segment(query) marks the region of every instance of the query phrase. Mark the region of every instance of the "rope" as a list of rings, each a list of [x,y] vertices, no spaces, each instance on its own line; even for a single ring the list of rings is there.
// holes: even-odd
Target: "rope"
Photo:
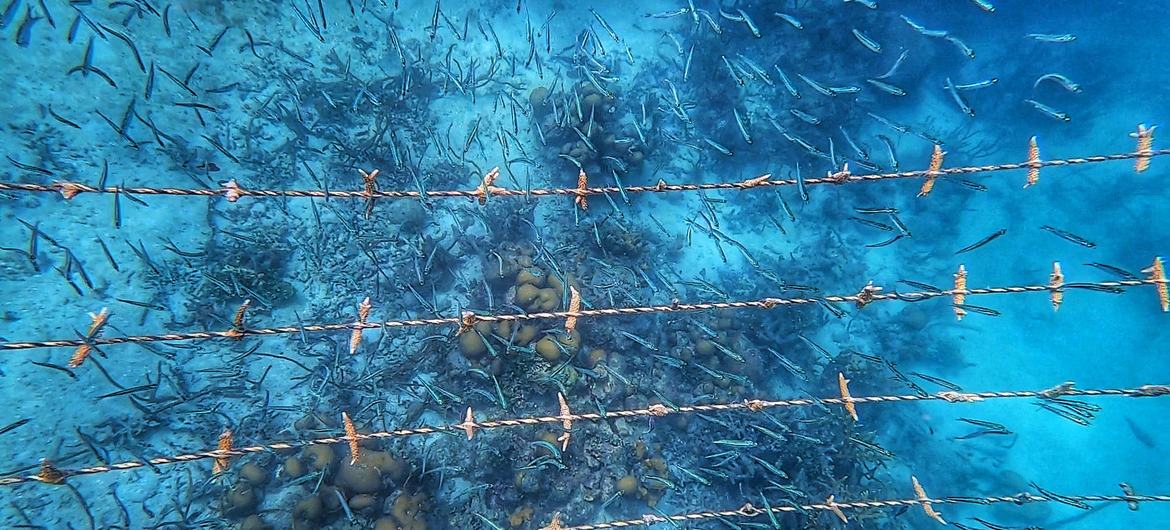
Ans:
[[[669,305],[641,306],[563,311],[490,315],[482,315],[466,312],[462,316],[421,319],[395,320],[363,323],[359,322],[249,329],[235,329],[150,335],[15,342],[0,343],[0,351],[63,347],[95,346],[117,344],[201,340],[222,338],[241,339],[246,336],[263,336],[330,331],[453,325],[468,327],[477,322],[510,322],[549,319],[630,316],[664,313],[674,313],[726,309],[759,309],[770,310],[777,307],[813,304],[823,302],[867,305],[872,302],[893,300],[913,301],[952,296],[957,293],[969,295],[1010,294],[1053,291],[1051,285],[1026,285],[978,288],[974,289],[879,293],[865,289],[854,295],[833,295],[821,297],[771,298],[743,301],[694,303],[688,304],[676,302]],[[1137,279],[1075,284],[1087,288],[1120,288],[1161,284],[1164,280],[1152,279]]]
[[[164,188],[148,187],[97,187],[71,182],[57,182],[49,185],[8,182],[0,182],[0,191],[44,193],[58,193],[70,199],[81,193],[187,196],[224,197],[233,202],[242,197],[273,198],[358,198],[370,201],[377,199],[465,198],[471,200],[483,199],[486,192],[479,190],[388,191],[382,190],[304,190],[248,189],[240,187],[233,182],[221,189]],[[1049,160],[947,168],[935,171],[925,170],[859,175],[844,172],[834,173],[822,178],[803,179],[803,185],[837,184],[921,177],[932,177],[1048,167],[1067,166],[1133,159],[1146,159],[1170,154],[1170,148],[1126,153]],[[656,193],[690,191],[739,190],[761,187],[798,185],[801,181],[794,179],[761,180],[757,178],[746,181],[697,184],[668,184],[661,180],[652,186],[515,189],[492,187],[489,194],[493,197],[530,197],[570,196],[577,197],[616,193]]]
[[[817,503],[798,505],[785,505],[760,508],[748,503],[740,508],[731,510],[696,512],[671,515],[645,514],[640,518],[574,526],[565,526],[559,523],[559,517],[554,517],[553,522],[540,530],[596,530],[648,526],[663,522],[690,522],[733,517],[755,518],[770,513],[804,513],[815,510],[838,513],[842,510],[855,510],[921,506],[929,504],[962,504],[985,505],[1001,503],[1023,504],[1043,502],[1126,502],[1130,503],[1151,502],[1170,502],[1170,495],[1079,495],[1047,497],[1030,493],[1021,493],[1007,496],[922,498],[918,499],[892,499],[848,501]]]
[[[1009,399],[1076,396],[1091,397],[1121,396],[1126,397],[1155,397],[1170,396],[1170,385],[1148,385],[1125,389],[1076,389],[1066,384],[1045,390],[994,391],[970,393],[942,392],[931,395],[897,395],[817,398],[803,398],[780,400],[745,400],[741,402],[685,405],[672,409],[660,404],[645,408],[609,411],[605,413],[590,413],[519,417],[476,422],[469,410],[469,419],[459,423],[329,437],[295,441],[278,442],[227,449],[207,450],[170,456],[160,456],[145,460],[131,461],[67,470],[44,466],[39,474],[0,478],[0,487],[33,482],[59,484],[67,477],[98,474],[107,472],[192,462],[208,459],[223,459],[273,451],[284,451],[317,444],[347,444],[353,441],[385,439],[508,428],[579,421],[598,422],[611,418],[660,417],[671,414],[680,414],[739,411],[758,412],[770,408],[811,406],[829,404],[843,405],[847,402],[858,404],[881,403],[900,403],[920,401],[943,401],[949,403],[965,403],[991,399]]]

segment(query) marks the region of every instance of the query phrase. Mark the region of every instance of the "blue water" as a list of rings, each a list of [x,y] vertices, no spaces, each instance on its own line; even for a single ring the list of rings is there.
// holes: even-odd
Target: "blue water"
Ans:
[[[1067,288],[1058,312],[1044,293],[969,296],[967,316],[957,321],[949,297],[821,305],[821,297],[854,295],[871,280],[885,294],[949,289],[961,264],[970,288],[1046,285],[1057,261],[1068,283],[1118,280],[1102,263],[1138,275],[1168,250],[1166,160],[1155,156],[1143,173],[1129,160],[1044,168],[1030,187],[1023,169],[946,176],[921,198],[922,177],[707,191],[589,194],[585,211],[570,196],[506,193],[577,186],[582,168],[591,188],[818,178],[848,166],[853,175],[925,170],[939,141],[945,168],[1022,162],[1035,135],[1041,160],[1134,152],[1138,124],[1161,125],[1168,107],[1167,2],[997,1],[991,13],[971,1],[790,1],[664,2],[409,2],[349,0],[274,2],[84,2],[9,0],[0,2],[2,94],[0,232],[0,448],[0,525],[7,528],[542,528],[558,514],[566,527],[755,507],[914,498],[913,475],[933,499],[998,497],[1047,491],[1070,495],[1170,494],[1165,397],[1067,397],[1069,403],[1017,398],[961,403],[932,400],[856,405],[857,422],[837,403],[697,414],[675,406],[840,396],[839,372],[855,396],[932,396],[952,383],[966,392],[1039,391],[1070,381],[1082,389],[1128,389],[1166,383],[1168,331],[1154,286],[1132,286],[1118,294]],[[1093,502],[1087,511],[1056,502],[937,504],[945,520],[969,528],[1159,528],[1170,523],[1166,503]],[[802,304],[618,316],[584,315],[570,334],[562,317],[508,324],[387,326],[367,328],[351,354],[351,329],[314,330],[312,325],[351,325],[369,296],[368,323],[566,310],[575,289],[584,309],[797,298]],[[846,508],[847,524],[825,509],[776,516],[781,528],[931,528],[922,507]],[[363,190],[362,169],[380,191],[475,191],[491,168],[501,169],[493,197],[364,198],[336,194]],[[563,453],[560,420],[462,430],[469,406],[476,422],[559,415],[558,392],[573,414],[606,414],[575,421]],[[213,450],[229,428],[234,448],[264,446],[228,460],[168,458]],[[328,190],[333,197],[226,197],[232,184],[247,190]],[[772,528],[768,516],[691,521],[689,528]],[[344,435],[343,411],[365,435],[355,463],[348,443],[310,444]],[[51,344],[78,339],[93,346],[78,367],[67,367],[77,347]],[[61,182],[105,187],[64,200]],[[619,415],[664,404],[666,417]],[[105,308],[109,321],[89,335],[90,317]],[[164,335],[119,345],[103,339]]]

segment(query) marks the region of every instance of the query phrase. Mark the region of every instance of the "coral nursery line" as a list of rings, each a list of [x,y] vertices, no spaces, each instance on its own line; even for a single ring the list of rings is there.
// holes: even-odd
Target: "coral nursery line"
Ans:
[[[772,179],[770,174],[735,182],[670,184],[661,179],[654,185],[644,186],[588,187],[585,172],[581,171],[577,187],[518,189],[503,188],[492,184],[500,173],[497,167],[484,176],[484,182],[475,190],[421,190],[417,191],[377,190],[375,179],[379,170],[361,171],[365,185],[363,190],[304,190],[246,189],[233,179],[223,183],[224,188],[216,189],[157,187],[97,187],[69,181],[56,181],[51,184],[0,182],[0,192],[58,193],[68,200],[80,194],[112,194],[223,197],[232,202],[244,197],[269,198],[359,198],[368,200],[367,213],[374,199],[407,199],[464,198],[484,202],[489,197],[538,197],[573,196],[579,199],[589,195],[728,190],[740,190],[758,187],[804,185],[838,184],[924,177],[925,181],[919,196],[928,195],[936,178],[947,175],[972,174],[1028,169],[1027,187],[1037,183],[1040,168],[1079,165],[1124,160],[1136,160],[1135,168],[1139,173],[1147,169],[1151,158],[1170,154],[1170,149],[1140,149],[1134,152],[1041,160],[1033,137],[1028,160],[1022,162],[946,168],[942,167],[944,151],[936,144],[929,169],[901,172],[866,174],[850,173],[847,163],[841,170],[819,178]],[[574,200],[579,206],[584,201]]]
[[[491,315],[464,310],[460,316],[369,322],[362,318],[350,323],[318,324],[249,329],[244,319],[248,301],[238,309],[229,330],[112,337],[100,337],[100,332],[108,318],[108,312],[92,315],[93,322],[88,333],[79,339],[8,342],[0,343],[0,350],[23,350],[40,348],[71,347],[80,348],[70,365],[80,366],[91,347],[117,344],[219,339],[224,338],[239,340],[246,336],[264,336],[332,331],[456,325],[465,330],[480,322],[503,322],[545,319],[571,319],[690,312],[726,309],[763,309],[821,303],[850,303],[862,308],[870,303],[884,301],[916,302],[941,297],[952,297],[955,316],[960,319],[970,311],[997,316],[997,310],[964,304],[966,297],[971,296],[1048,292],[1054,309],[1059,309],[1067,290],[1074,289],[1119,293],[1126,288],[1151,285],[1156,288],[1163,313],[1169,310],[1167,292],[1168,281],[1160,257],[1154,259],[1149,278],[1108,281],[1066,283],[1057,263],[1049,282],[1045,284],[967,288],[967,268],[960,266],[955,276],[954,288],[911,292],[882,292],[882,288],[869,283],[856,294],[813,297],[767,298],[743,301],[683,303],[676,300],[668,305],[637,306]]]
[[[1090,502],[1126,502],[1133,511],[1143,502],[1170,502],[1170,495],[1138,495],[1127,492],[1123,495],[1062,495],[1043,490],[1041,494],[1023,492],[1012,495],[975,497],[965,496],[954,496],[934,498],[926,497],[915,478],[914,483],[918,496],[913,499],[878,499],[874,500],[838,501],[831,496],[824,503],[798,504],[758,507],[748,502],[738,509],[694,512],[670,515],[660,514],[646,514],[639,518],[572,526],[563,524],[558,515],[554,515],[550,523],[539,530],[597,530],[646,526],[667,522],[674,524],[717,519],[727,523],[727,518],[756,518],[785,513],[801,513],[806,515],[814,511],[831,512],[844,523],[849,522],[845,510],[864,510],[921,506],[929,517],[943,525],[948,523],[932,508],[933,504],[970,505],[1013,504],[1018,505],[1053,502],[1062,503],[1088,510]]]
[[[469,406],[464,422],[443,425],[363,433],[355,431],[351,422],[346,422],[345,434],[339,436],[233,447],[230,430],[221,435],[216,449],[73,469],[60,469],[44,459],[37,474],[0,478],[0,487],[29,483],[62,484],[69,477],[201,461],[214,459],[220,473],[230,466],[229,458],[273,451],[283,451],[313,445],[346,444],[353,448],[359,441],[457,433],[465,434],[471,442],[478,431],[559,423],[564,430],[563,443],[569,444],[569,433],[574,422],[598,422],[616,418],[663,417],[673,414],[744,412],[754,413],[773,408],[839,405],[854,413],[857,404],[896,403],[932,401],[954,404],[983,402],[987,400],[1033,398],[1056,400],[1069,397],[1170,397],[1170,385],[1152,384],[1120,389],[1077,389],[1071,381],[1043,390],[966,392],[946,391],[930,394],[851,396],[843,383],[840,397],[773,400],[751,399],[738,402],[669,406],[656,404],[643,408],[593,413],[572,413],[562,394],[558,396],[560,404],[559,414],[477,421],[473,410]],[[353,458],[361,459],[356,450]]]

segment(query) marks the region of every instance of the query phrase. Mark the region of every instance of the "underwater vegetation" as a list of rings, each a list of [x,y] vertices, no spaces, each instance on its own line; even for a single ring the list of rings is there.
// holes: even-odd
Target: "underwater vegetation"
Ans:
[[[962,0],[937,5],[895,0],[655,0],[646,2],[313,0],[263,2],[6,0],[0,3],[4,167],[0,173],[0,448],[0,525],[11,528],[465,529],[742,528],[1053,528],[1154,527],[1170,519],[1170,466],[1163,457],[1169,360],[1155,352],[1168,337],[1166,154],[1159,139],[1170,69],[1157,60],[1168,6]]]

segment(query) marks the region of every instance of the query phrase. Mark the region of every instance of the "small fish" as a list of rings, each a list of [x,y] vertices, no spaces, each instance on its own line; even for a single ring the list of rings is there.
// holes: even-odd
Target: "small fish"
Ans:
[[[755,447],[759,445],[757,442],[749,440],[731,439],[719,439],[712,442],[717,445],[745,448]]]
[[[975,5],[987,13],[991,13],[995,12],[995,6],[991,4],[988,0],[971,0]]]
[[[874,40],[859,30],[855,28],[852,29],[852,33],[857,40],[865,47],[872,52],[877,53],[881,53],[881,46]]]
[[[1040,228],[1066,240],[1088,248],[1095,248],[1096,244],[1084,238],[1070,232],[1047,225],[1040,226]]]
[[[1080,85],[1072,81],[1067,77],[1058,73],[1049,73],[1038,78],[1034,83],[1034,88],[1037,88],[1041,82],[1048,80],[1053,81],[1069,92],[1078,93],[1082,91]]]
[[[811,125],[821,125],[821,119],[799,109],[792,108],[794,109],[789,109],[790,113],[799,119]]]
[[[777,72],[785,88],[794,98],[799,99],[801,98],[801,96],[792,83],[790,79],[778,65],[774,65],[774,68]]]
[[[744,80],[737,72],[730,62],[725,56],[721,55],[721,58],[726,66],[731,76],[736,83],[740,86],[745,86],[746,84]]]
[[[836,97],[836,92],[832,91],[826,86],[818,82],[813,80],[802,74],[798,73],[797,76],[816,91],[826,96],[832,97]]]
[[[796,29],[799,30],[804,30],[804,25],[799,20],[792,16],[781,12],[774,12],[773,14],[786,22]]]
[[[785,480],[789,479],[789,476],[783,471],[773,464],[754,455],[748,455],[750,458],[758,463],[767,470]]]
[[[653,351],[659,351],[658,348],[648,341],[636,335],[623,331],[619,331],[620,334],[646,348]]]
[[[1053,108],[1031,99],[1025,99],[1024,102],[1031,105],[1038,111],[1056,120],[1066,122],[1071,121],[1071,117],[1066,113],[1058,111]]]
[[[954,89],[963,91],[968,90],[972,90],[986,88],[994,85],[999,82],[997,77],[993,77],[982,81],[966,84],[958,84],[954,85]],[[949,87],[944,86],[943,89],[949,89]]]
[[[904,96],[908,93],[902,88],[886,83],[877,79],[865,79],[868,83],[882,91],[895,96]]]
[[[21,0],[10,0],[8,5],[0,16],[0,30],[6,29],[12,23],[19,12],[19,8],[21,4]]]
[[[1007,229],[1000,229],[970,245],[964,247],[955,253],[956,255],[968,252],[977,249],[1002,236],[1007,233]]]
[[[1134,274],[1118,267],[1106,264],[1094,262],[1086,264],[1086,266],[1091,266],[1115,275],[1126,280],[1139,280],[1140,278]]]
[[[741,9],[736,9],[742,20],[748,27],[751,32],[755,38],[761,38],[762,35],[758,27],[746,12]]]
[[[975,112],[959,92],[949,77],[946,77],[946,83],[947,89],[958,106],[963,113],[971,117],[975,117]]]
[[[1033,33],[1025,35],[1025,37],[1031,39],[1041,42],[1056,43],[1066,43],[1075,41],[1078,38],[1072,34],[1044,34]]]
[[[896,154],[894,143],[889,137],[880,134],[876,136],[886,147],[888,156],[890,160],[891,167],[894,171],[898,170],[900,166]],[[896,210],[892,213],[896,213]]]
[[[736,108],[733,108],[733,113],[737,124],[746,143],[752,144],[752,138],[745,125],[744,121]]]
[[[32,7],[27,7],[25,17],[18,28],[16,36],[16,42],[19,46],[27,48],[31,42],[31,32],[35,23],[43,19],[45,17],[34,17],[32,14]]]
[[[957,47],[963,54],[969,58],[974,59],[976,55],[973,49],[972,49],[962,41],[956,37],[952,35],[948,35],[943,38]]]
[[[967,304],[955,304],[954,308],[988,316],[996,317],[1002,315],[999,311],[986,307]]]
[[[862,5],[871,10],[877,9],[878,6],[876,0],[843,0],[847,3],[857,3]]]
[[[900,15],[900,18],[909,26],[919,33],[925,36],[939,38],[944,38],[950,33],[942,30],[930,30],[912,20],[904,15]]]

